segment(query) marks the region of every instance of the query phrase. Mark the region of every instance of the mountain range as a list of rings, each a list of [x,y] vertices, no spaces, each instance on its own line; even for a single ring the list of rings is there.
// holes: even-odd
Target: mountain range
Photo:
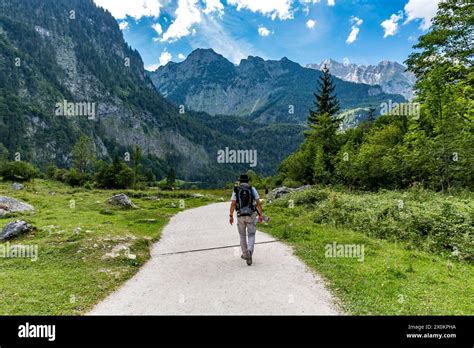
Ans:
[[[99,158],[107,161],[116,156],[122,157],[127,152],[131,153],[134,145],[140,146],[144,154],[144,167],[151,169],[157,178],[162,178],[171,168],[175,169],[179,178],[192,181],[202,181],[216,186],[234,180],[240,171],[250,169],[247,163],[217,163],[217,153],[224,148],[258,150],[258,165],[253,169],[262,174],[272,174],[279,163],[301,143],[303,127],[298,125],[268,125],[232,117],[216,117],[186,110],[183,114],[174,103],[167,100],[158,93],[144,69],[140,54],[126,43],[116,21],[109,12],[97,7],[92,0],[62,0],[48,1],[26,0],[0,0],[0,146],[7,147],[11,158],[20,158],[34,163],[43,169],[51,163],[65,168],[70,165],[72,148],[82,134],[92,137]]]
[[[415,76],[412,72],[406,71],[406,67],[396,62],[387,61],[383,61],[375,65],[359,65],[351,63],[341,63],[331,59],[327,59],[318,64],[307,64],[305,67],[320,70],[326,65],[330,70],[331,74],[346,81],[374,85],[380,85],[385,93],[400,94],[409,100],[413,99],[413,87],[416,80]]]
[[[314,94],[317,89],[317,81],[322,73],[318,70],[304,67],[286,58],[279,60],[265,60],[259,57],[250,56],[236,65],[211,49],[196,49],[181,63],[171,62],[148,74],[159,92],[168,99],[183,107],[216,115],[232,115],[262,123],[306,123],[309,108],[313,108]],[[401,95],[386,93],[381,86],[372,84],[349,82],[334,76],[335,90],[343,111],[371,106],[378,108],[380,104],[389,100],[400,103],[406,99]]]

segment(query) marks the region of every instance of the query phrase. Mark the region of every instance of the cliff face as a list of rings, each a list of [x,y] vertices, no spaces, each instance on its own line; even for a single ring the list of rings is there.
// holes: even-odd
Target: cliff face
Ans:
[[[235,66],[223,57],[210,49],[199,49],[194,51],[181,63],[168,63],[149,75],[158,90],[166,97],[193,110],[202,111],[215,115],[220,114],[240,116],[259,122],[282,123],[305,123],[309,110],[313,105],[316,82],[321,73],[319,70],[304,68],[286,58],[276,61],[266,61],[261,58],[251,56],[241,61],[239,65]],[[400,101],[404,100],[403,96],[385,93],[380,86],[348,82],[335,77],[336,93],[344,110],[378,104],[389,99]]]
[[[332,74],[346,81],[369,84],[370,85],[380,85],[385,93],[400,94],[409,100],[413,98],[413,87],[416,79],[413,73],[406,71],[406,67],[396,62],[387,61],[383,61],[375,65],[366,65],[348,64],[340,63],[329,58],[318,64],[309,64],[305,67],[321,70],[325,64],[330,68]]]

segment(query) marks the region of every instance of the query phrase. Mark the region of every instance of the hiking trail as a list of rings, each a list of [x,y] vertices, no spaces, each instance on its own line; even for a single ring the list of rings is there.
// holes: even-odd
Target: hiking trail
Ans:
[[[230,202],[213,204],[183,211],[173,217],[163,231],[161,239],[152,246],[150,260],[129,280],[95,307],[89,314],[94,315],[168,315],[172,314],[215,315],[285,315],[289,314],[312,315],[332,315],[341,314],[331,294],[325,287],[321,278],[302,263],[293,253],[292,248],[257,230],[253,265],[249,266],[240,257],[239,237],[235,223],[232,227],[227,220]]]

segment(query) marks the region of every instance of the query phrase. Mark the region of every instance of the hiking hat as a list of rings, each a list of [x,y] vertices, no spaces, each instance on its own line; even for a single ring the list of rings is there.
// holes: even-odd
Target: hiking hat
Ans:
[[[241,174],[239,180],[241,182],[248,183],[249,181],[249,176],[246,174]]]

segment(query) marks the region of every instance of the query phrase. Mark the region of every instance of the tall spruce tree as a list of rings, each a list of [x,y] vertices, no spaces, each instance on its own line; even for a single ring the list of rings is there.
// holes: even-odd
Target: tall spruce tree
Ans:
[[[326,114],[327,114],[332,118],[340,109],[339,103],[335,94],[335,86],[333,82],[332,77],[326,64],[322,70],[323,74],[319,77],[318,86],[318,91],[314,94],[315,98],[315,110],[310,110],[310,113],[308,117],[308,124],[311,126],[316,125],[320,116]]]

